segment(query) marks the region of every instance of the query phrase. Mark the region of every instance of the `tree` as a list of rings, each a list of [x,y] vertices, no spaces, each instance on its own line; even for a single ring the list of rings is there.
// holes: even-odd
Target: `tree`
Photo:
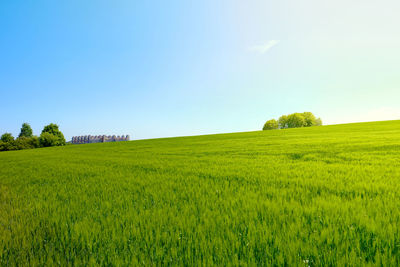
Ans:
[[[278,128],[283,129],[290,128],[307,127],[316,126],[320,126],[322,125],[322,121],[319,117],[318,120],[313,113],[309,112],[305,112],[301,113],[295,113],[287,115],[283,115],[279,118],[277,123],[274,119],[267,121],[264,125],[263,130],[272,129],[276,129],[276,123],[278,124]]]
[[[263,130],[270,130],[277,129],[279,128],[279,124],[278,123],[275,119],[270,119],[272,120],[268,120],[264,125]]]
[[[278,120],[280,130],[281,129],[289,128],[288,127],[288,122],[287,124],[288,117],[286,115],[282,115]]]
[[[31,137],[33,136],[33,132],[31,126],[27,123],[23,123],[21,129],[19,136],[20,137]]]
[[[305,123],[305,125],[303,126],[308,127],[315,126],[316,124],[316,118],[314,114],[310,112],[306,112],[302,113],[304,117]]]
[[[59,146],[59,138],[56,136],[47,132],[42,132],[42,133],[39,138],[40,145],[43,147]]]
[[[14,138],[11,133],[4,133],[1,137],[1,142],[2,140],[5,144],[6,143],[14,141]]]
[[[304,127],[305,125],[305,120],[304,115],[303,115],[300,113],[294,113],[287,116],[287,122],[288,128],[293,128]]]
[[[55,124],[52,123],[46,126],[45,126],[40,137],[40,139],[43,139],[50,140],[50,137],[46,135],[42,137],[43,134],[46,133],[53,135],[55,137],[56,137],[55,141],[52,141],[53,146],[61,146],[66,144],[66,142],[64,136],[60,130],[59,131],[59,126],[56,124]],[[42,144],[42,140],[40,143]],[[46,140],[45,144],[47,142]]]
[[[28,142],[32,147],[33,148],[39,148],[40,146],[40,142],[38,137],[36,136],[32,136]]]
[[[24,149],[31,149],[40,147],[40,144],[39,139],[37,136],[34,136],[30,137],[20,137],[17,139],[15,141],[16,148],[21,150]]]
[[[1,136],[0,141],[0,151],[6,151],[18,149],[16,147],[14,138],[11,133],[5,133]]]

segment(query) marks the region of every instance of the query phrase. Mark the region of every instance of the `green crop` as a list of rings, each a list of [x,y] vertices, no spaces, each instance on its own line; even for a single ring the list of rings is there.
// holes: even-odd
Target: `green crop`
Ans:
[[[77,145],[0,153],[0,265],[68,265],[89,266],[93,265],[196,266],[245,266],[274,265],[305,266],[326,265],[331,266],[400,265],[400,121],[381,122],[189,137],[159,139],[112,143]]]

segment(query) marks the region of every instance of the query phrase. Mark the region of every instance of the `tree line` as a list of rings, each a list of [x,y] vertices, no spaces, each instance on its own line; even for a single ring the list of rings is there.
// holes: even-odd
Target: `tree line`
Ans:
[[[0,151],[4,151],[17,150],[38,148],[43,147],[58,146],[62,146],[66,144],[66,141],[63,134],[59,129],[59,125],[51,123],[45,126],[42,131],[39,137],[34,135],[31,126],[27,123],[23,123],[21,129],[19,136],[16,138],[13,137],[11,133],[5,133],[1,136],[0,141]]]
[[[264,124],[263,129],[264,130],[282,129],[291,128],[307,127],[316,126],[320,126],[322,125],[322,121],[320,118],[316,118],[314,114],[310,112],[304,112],[302,113],[295,113],[287,115],[283,115],[277,120],[273,119],[269,120]]]

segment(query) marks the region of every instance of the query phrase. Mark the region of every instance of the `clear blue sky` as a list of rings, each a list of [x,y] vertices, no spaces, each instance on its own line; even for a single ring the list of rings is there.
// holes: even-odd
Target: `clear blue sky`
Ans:
[[[259,130],[267,119],[293,112],[312,111],[327,123],[393,119],[400,118],[400,28],[400,1],[354,0],[323,1],[319,0],[241,1],[100,1],[41,1],[2,0],[0,6],[0,83],[1,105],[0,133],[9,132],[18,135],[22,122],[29,122],[38,136],[44,125],[53,122],[58,124],[68,140],[74,135],[130,134],[133,139]]]

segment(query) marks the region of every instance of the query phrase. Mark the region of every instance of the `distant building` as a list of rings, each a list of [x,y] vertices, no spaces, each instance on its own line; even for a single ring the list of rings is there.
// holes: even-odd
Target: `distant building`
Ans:
[[[125,141],[129,141],[130,139],[129,135],[123,136],[118,136],[112,135],[114,136],[107,135],[109,136],[103,135],[94,136],[88,135],[84,135],[86,136],[76,136],[72,137],[71,143],[74,144],[78,144],[97,143],[112,142]]]

